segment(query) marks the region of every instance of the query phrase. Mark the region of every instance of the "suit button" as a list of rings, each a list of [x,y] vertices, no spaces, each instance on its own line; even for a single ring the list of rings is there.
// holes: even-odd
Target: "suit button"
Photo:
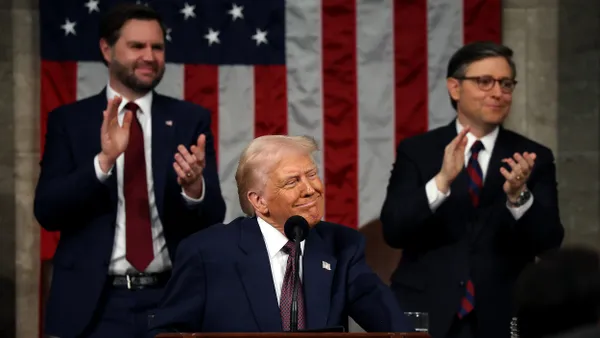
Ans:
[[[459,284],[461,287],[465,286],[465,282],[464,281],[460,281]]]

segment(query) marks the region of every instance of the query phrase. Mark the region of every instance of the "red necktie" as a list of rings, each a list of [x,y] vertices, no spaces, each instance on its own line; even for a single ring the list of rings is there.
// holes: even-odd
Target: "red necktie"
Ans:
[[[123,187],[125,204],[126,252],[126,258],[129,263],[140,272],[144,271],[154,258],[151,227],[149,202],[146,175],[146,166],[143,133],[141,126],[137,118],[137,112],[139,108],[135,103],[129,102],[125,107],[126,110],[130,110],[133,115],[130,131],[129,143],[124,154]]]
[[[467,171],[469,179],[469,184],[468,189],[471,200],[474,207],[478,207],[480,194],[483,187],[483,173],[478,161],[478,154],[484,147],[481,141],[477,140],[471,147],[471,154],[469,162],[468,161]],[[470,277],[467,281],[465,289],[465,293],[461,301],[461,305],[457,316],[461,319],[472,311],[475,305],[475,294],[474,285]]]
[[[286,269],[282,286],[280,304],[280,311],[284,331],[289,331],[290,329],[291,308],[293,292],[293,280],[294,272],[296,269],[294,262],[295,250],[295,242],[288,241],[282,250],[289,255],[288,257]],[[301,281],[299,279],[298,293],[297,297],[298,305],[298,330],[301,330],[305,328],[305,321],[303,289]]]

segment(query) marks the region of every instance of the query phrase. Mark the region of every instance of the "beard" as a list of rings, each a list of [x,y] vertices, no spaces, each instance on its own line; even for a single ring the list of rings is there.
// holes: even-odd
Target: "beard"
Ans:
[[[128,66],[113,58],[110,67],[112,71],[120,82],[128,88],[137,93],[142,94],[146,93],[154,89],[161,81],[165,71],[165,67],[159,68],[158,63],[150,63],[150,65],[156,74],[155,78],[150,82],[140,80],[135,74],[136,63],[131,66]]]

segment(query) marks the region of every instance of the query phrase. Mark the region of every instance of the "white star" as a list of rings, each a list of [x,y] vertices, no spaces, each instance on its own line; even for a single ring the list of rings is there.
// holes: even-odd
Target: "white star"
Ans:
[[[172,29],[170,28],[166,28],[166,34],[165,39],[170,42],[171,40],[171,38],[170,34],[172,31]]]
[[[99,0],[88,0],[88,1],[84,6],[88,8],[88,13],[93,13],[91,12],[95,11],[99,12],[99,6],[98,8]]]
[[[209,46],[213,44],[214,43],[220,43],[219,37],[219,31],[214,31],[210,28],[209,27],[209,31],[204,37],[208,40]]]
[[[235,4],[234,3],[232,9],[228,11],[228,15],[229,13],[232,17],[233,22],[234,21],[238,18],[243,19],[243,14],[242,12],[244,7],[242,6],[238,6]]]
[[[256,34],[252,36],[252,39],[256,41],[257,46],[261,44],[262,43],[267,44],[268,42],[266,37],[267,35],[267,31],[262,31],[259,29],[257,29]]]
[[[184,8],[180,10],[180,14],[181,12],[184,16],[185,21],[186,20],[191,17],[193,18],[197,17],[196,16],[194,12],[196,6],[194,5],[190,5],[186,2],[184,5]]]
[[[70,34],[76,35],[75,27],[76,23],[77,22],[69,22],[71,21],[67,18],[65,22],[61,27],[65,32],[65,36],[69,35]]]
[[[137,0],[136,3],[137,4],[142,4],[142,2],[139,0]],[[148,7],[149,6],[147,2],[143,3],[144,4],[143,5]]]

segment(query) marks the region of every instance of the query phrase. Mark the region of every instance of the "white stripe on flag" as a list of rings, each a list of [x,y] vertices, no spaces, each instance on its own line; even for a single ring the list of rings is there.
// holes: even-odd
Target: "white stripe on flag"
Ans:
[[[76,87],[77,101],[97,94],[108,84],[108,68],[101,62],[78,62],[77,67],[77,80]]]
[[[323,150],[323,118],[321,62],[321,0],[303,0],[299,1],[285,1],[286,35],[286,57],[288,100],[288,135],[307,135],[315,138],[321,150]],[[314,157],[320,169],[321,178],[324,179],[323,152],[321,151]]]
[[[446,68],[452,53],[463,45],[463,8],[462,1],[452,0],[428,0],[428,58],[429,120],[428,126],[430,130],[446,124],[453,118],[454,112],[451,106],[446,85]]]
[[[358,148],[359,162],[358,175],[359,227],[379,217],[394,157],[395,144],[394,63],[394,17],[393,4],[392,0],[357,0],[357,52],[358,100],[358,128],[359,136]]]
[[[227,208],[225,223],[229,222],[235,218],[243,215],[239,202],[235,174],[240,156],[243,150],[251,141],[254,137],[254,72],[252,66],[219,66],[219,131],[218,136],[219,174],[223,196],[225,200]]]

